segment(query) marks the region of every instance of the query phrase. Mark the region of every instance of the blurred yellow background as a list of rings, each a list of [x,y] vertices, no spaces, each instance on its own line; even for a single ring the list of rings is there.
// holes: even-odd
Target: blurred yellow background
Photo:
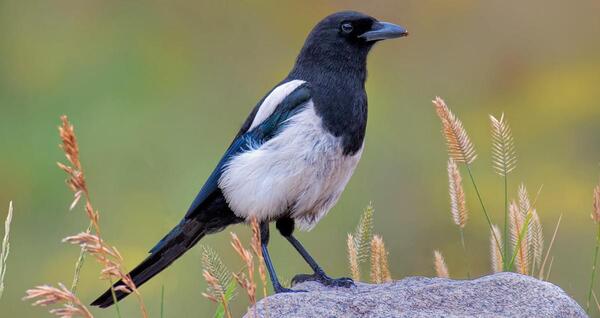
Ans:
[[[375,231],[383,236],[390,251],[391,270],[396,279],[411,275],[432,275],[432,249],[442,250],[453,278],[466,277],[457,228],[451,223],[447,190],[446,151],[431,99],[439,94],[462,119],[480,153],[473,169],[495,223],[503,224],[503,182],[491,169],[488,114],[505,113],[513,129],[519,158],[518,168],[510,178],[511,195],[523,180],[532,194],[544,185],[537,205],[548,243],[559,214],[564,217],[552,254],[555,258],[550,279],[584,304],[596,230],[590,219],[592,187],[598,182],[600,153],[600,2],[594,0],[568,1],[549,0],[521,1],[238,1],[30,1],[0,0],[0,218],[4,219],[9,200],[14,200],[15,207],[5,293],[0,302],[0,313],[20,317],[46,317],[48,312],[20,300],[27,288],[43,283],[70,282],[78,248],[61,243],[61,239],[84,229],[88,223],[82,210],[66,211],[73,195],[64,186],[65,175],[56,166],[56,161],[64,161],[57,133],[60,115],[67,114],[76,127],[94,206],[100,210],[104,238],[119,248],[129,269],[145,257],[146,251],[179,220],[252,107],[276,83],[287,74],[309,30],[324,16],[342,9],[358,10],[407,27],[410,37],[378,44],[370,55],[367,87],[370,107],[366,146],[362,161],[339,203],[313,231],[298,236],[328,272],[335,276],[348,275],[345,247],[346,232],[352,232],[364,207],[372,200],[376,209]],[[202,278],[198,247],[141,289],[152,317],[158,317],[160,290],[165,285],[166,317],[207,317],[216,307],[200,296],[206,286]],[[471,214],[465,232],[473,274],[482,275],[489,271],[487,226],[469,183],[465,183]],[[276,268],[285,279],[309,270],[290,246],[274,233],[271,246]],[[247,228],[237,225],[201,241],[217,249],[232,270],[242,267],[229,245],[229,230],[247,236]],[[99,266],[89,260],[83,271],[79,294],[87,304],[108,286],[97,279]],[[133,296],[120,305],[125,317],[139,316]],[[99,317],[116,317],[113,309],[93,311]],[[241,292],[234,312],[242,313],[246,302]]]

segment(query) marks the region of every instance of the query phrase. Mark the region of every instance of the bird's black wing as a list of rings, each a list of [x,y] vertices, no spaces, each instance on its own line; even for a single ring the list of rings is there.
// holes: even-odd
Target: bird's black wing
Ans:
[[[134,283],[138,287],[163,270],[198,242],[201,238],[207,234],[219,231],[231,224],[242,221],[229,208],[223,195],[218,187],[218,181],[226,164],[236,155],[265,142],[277,135],[286,124],[287,120],[301,109],[310,99],[310,89],[306,83],[294,90],[277,105],[272,113],[261,123],[249,130],[253,120],[248,120],[243,129],[234,140],[194,200],[185,216],[178,225],[174,228],[154,247],[150,251],[150,255],[134,269],[129,274]],[[113,293],[110,289],[92,303],[93,306],[108,307],[114,303]],[[129,295],[119,290],[114,291],[116,299],[119,300]],[[120,281],[113,286],[122,286],[124,282]],[[253,119],[257,113],[256,108],[251,115]]]
[[[280,104],[276,106],[272,114],[268,117],[260,124],[250,131],[248,130],[252,123],[260,106],[260,104],[255,108],[230,146],[192,203],[185,217],[192,215],[199,205],[214,191],[218,188],[218,181],[221,176],[223,168],[229,161],[233,157],[240,153],[248,150],[250,146],[255,147],[267,141],[276,135],[285,125],[287,120],[301,109],[301,108],[311,97],[309,85],[305,82],[289,94]]]
[[[182,222],[191,217],[196,213],[202,212],[199,208],[204,201],[216,191],[218,191],[218,182],[221,176],[224,167],[229,161],[234,156],[249,149],[250,145],[254,146],[262,144],[276,135],[285,124],[286,120],[294,114],[311,98],[309,83],[304,83],[297,88],[286,97],[275,109],[272,114],[259,125],[255,127],[252,131],[248,131],[259,109],[265,98],[260,101],[250,114],[235,138],[193,201]],[[160,249],[173,233],[168,234],[154,247],[149,251],[152,253]]]

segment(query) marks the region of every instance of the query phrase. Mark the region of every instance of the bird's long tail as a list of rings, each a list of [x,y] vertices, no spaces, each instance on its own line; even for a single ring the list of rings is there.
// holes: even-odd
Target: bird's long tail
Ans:
[[[154,248],[150,250],[150,255],[140,264],[129,273],[130,277],[138,288],[147,281],[162,271],[191,248],[203,237],[208,234],[220,231],[230,224],[241,222],[228,208],[221,194],[209,199],[209,203],[202,206],[194,213],[189,214],[157,244]],[[92,306],[97,306],[103,308],[113,305],[114,301],[111,288],[109,289],[92,303]],[[129,294],[119,290],[114,290],[117,302],[124,298]],[[113,288],[124,285],[122,280],[113,285]]]
[[[147,281],[162,271],[182,255],[205,235],[203,226],[197,225],[193,231],[189,231],[190,224],[179,224],[160,242],[164,245],[151,253],[144,261],[132,270],[129,274],[135,285],[139,287]],[[111,288],[109,289],[92,303],[92,306],[98,306],[102,308],[108,307],[114,304],[114,301]],[[119,301],[129,294],[119,290],[115,290],[116,301]],[[113,285],[113,288],[124,285],[122,280]],[[187,226],[188,228],[185,232],[183,228]]]

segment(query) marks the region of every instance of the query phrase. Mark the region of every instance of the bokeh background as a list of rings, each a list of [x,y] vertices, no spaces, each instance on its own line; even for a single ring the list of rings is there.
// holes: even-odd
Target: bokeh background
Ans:
[[[45,317],[47,312],[21,301],[25,289],[43,283],[70,282],[78,249],[60,242],[63,237],[83,230],[88,223],[82,210],[66,211],[73,195],[64,186],[65,175],[55,165],[64,160],[56,133],[60,115],[67,114],[75,125],[94,205],[100,210],[104,238],[119,248],[131,269],[180,218],[256,101],[288,72],[309,30],[325,15],[343,9],[355,9],[409,28],[410,37],[378,44],[370,56],[368,87],[370,110],[364,157],[340,202],[313,231],[298,236],[332,275],[348,275],[345,251],[345,235],[353,230],[364,207],[372,200],[376,209],[375,231],[383,236],[389,249],[393,276],[398,279],[411,275],[433,276],[432,249],[444,252],[452,277],[463,278],[466,274],[457,230],[450,220],[445,166],[447,155],[431,99],[442,95],[463,121],[480,153],[473,169],[495,222],[502,224],[503,182],[491,169],[488,114],[505,113],[513,129],[519,157],[518,168],[509,180],[512,195],[523,180],[533,194],[544,185],[537,204],[548,242],[560,213],[564,218],[553,250],[554,262],[550,279],[584,304],[596,230],[590,219],[592,187],[598,183],[600,152],[600,2],[593,0],[570,2],[554,0],[518,1],[228,1],[26,1],[4,0],[0,2],[0,201],[3,207],[14,199],[15,209],[5,295],[0,301],[0,316]],[[166,317],[207,317],[216,307],[200,296],[206,286],[202,278],[198,247],[141,289],[152,317],[158,317],[160,290],[165,287]],[[487,227],[471,187],[465,183],[471,212],[466,237],[473,274],[482,276],[489,271]],[[309,269],[278,235],[272,237],[272,255],[281,276],[287,279]],[[229,230],[248,238],[245,226],[237,226],[201,241],[217,249],[232,270],[242,267],[229,245]],[[88,303],[108,286],[97,279],[99,267],[89,260],[83,272],[79,296]],[[125,317],[137,317],[137,304],[132,297],[120,305]],[[245,298],[241,293],[234,309],[239,314],[244,311]],[[111,309],[93,311],[99,317],[116,317]]]

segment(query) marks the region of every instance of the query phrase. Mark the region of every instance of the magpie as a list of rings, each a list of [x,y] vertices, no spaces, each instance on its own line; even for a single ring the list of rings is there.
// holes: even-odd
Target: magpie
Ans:
[[[292,234],[296,226],[303,230],[310,230],[337,202],[361,157],[367,122],[367,97],[365,89],[367,55],[376,42],[409,35],[404,28],[391,23],[383,22],[365,14],[352,11],[343,11],[327,16],[315,26],[308,36],[289,74],[260,100],[249,115],[222,158],[197,195],[182,220],[155,246],[151,249],[147,258],[129,273],[136,286],[140,286],[170,265],[206,235],[222,231],[226,226],[249,221],[254,217],[259,221],[262,251],[275,293],[294,291],[280,285],[267,248],[269,241],[269,223],[275,222],[277,228],[310,266],[314,274],[294,276],[293,282],[314,280],[326,285],[349,287],[354,284],[350,278],[333,279],[328,276]],[[110,289],[91,304],[104,308],[115,303]],[[120,300],[129,295],[116,288],[116,299]],[[123,282],[119,281],[113,287],[122,286]]]

